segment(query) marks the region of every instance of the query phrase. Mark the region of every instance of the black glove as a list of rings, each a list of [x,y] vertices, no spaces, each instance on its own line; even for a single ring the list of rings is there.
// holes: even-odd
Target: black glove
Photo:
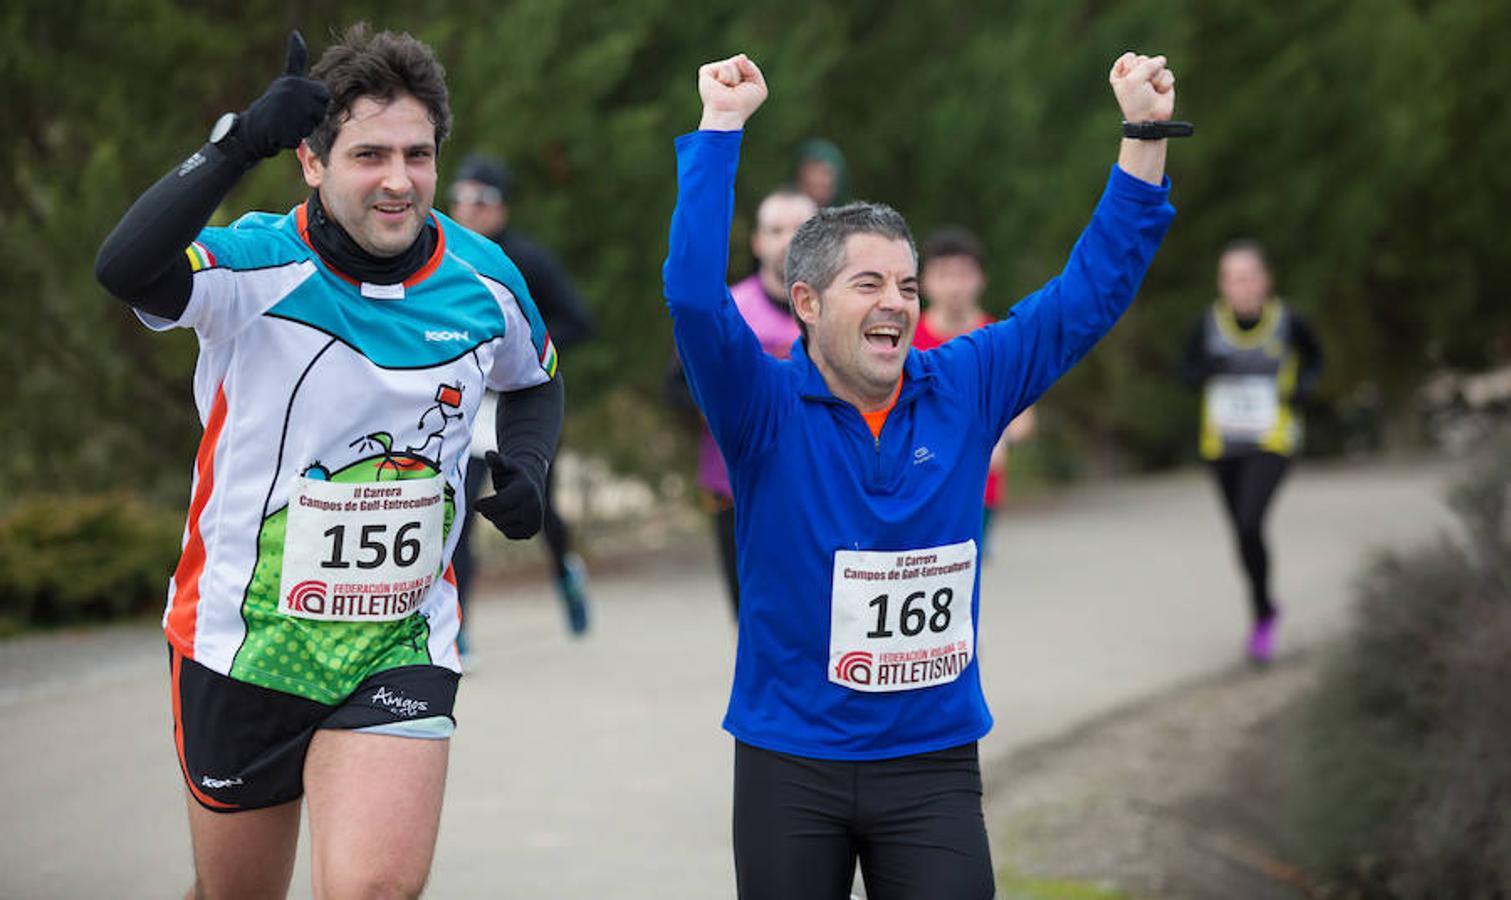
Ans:
[[[290,32],[285,73],[274,80],[262,95],[241,113],[233,133],[247,157],[247,163],[275,156],[282,150],[294,148],[320,124],[326,116],[331,94],[322,82],[305,77],[308,52],[300,31]]]
[[[473,507],[510,539],[526,539],[539,532],[543,524],[544,504],[543,489],[519,463],[501,456],[495,451],[489,451],[485,458],[496,494],[479,498]]]

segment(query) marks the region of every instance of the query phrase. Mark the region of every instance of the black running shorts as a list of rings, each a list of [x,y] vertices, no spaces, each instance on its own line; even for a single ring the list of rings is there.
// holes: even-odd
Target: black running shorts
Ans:
[[[316,731],[322,728],[358,730],[416,738],[446,738],[454,729],[453,708],[459,675],[440,666],[419,665],[383,670],[368,677],[340,704],[330,705],[236,680],[202,666],[170,646],[171,690],[175,745],[189,792],[202,806],[217,812],[233,812],[273,806],[302,797],[304,756]]]

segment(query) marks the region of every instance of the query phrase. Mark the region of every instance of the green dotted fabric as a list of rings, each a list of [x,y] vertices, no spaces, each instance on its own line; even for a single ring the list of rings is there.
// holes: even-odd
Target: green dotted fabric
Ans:
[[[258,558],[241,612],[247,627],[246,637],[234,660],[229,674],[236,679],[331,705],[343,700],[370,674],[394,667],[429,663],[429,623],[419,612],[405,619],[381,622],[320,621],[283,615],[278,610],[282,557],[287,521],[287,506],[265,519],[258,540]],[[380,455],[364,459],[328,475],[331,482],[357,483],[428,478],[438,474],[434,467],[417,458],[400,455]],[[449,534],[455,517],[454,489],[447,484],[444,497],[443,537]]]

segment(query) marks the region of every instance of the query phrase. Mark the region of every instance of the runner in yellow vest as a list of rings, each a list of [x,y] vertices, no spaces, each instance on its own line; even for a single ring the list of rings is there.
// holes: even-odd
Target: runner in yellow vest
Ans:
[[[1269,590],[1269,556],[1263,535],[1264,516],[1303,434],[1298,404],[1311,394],[1321,373],[1322,352],[1311,330],[1295,312],[1272,294],[1271,278],[1261,245],[1245,240],[1231,243],[1220,257],[1218,279],[1220,298],[1204,313],[1189,335],[1181,370],[1183,380],[1202,389],[1200,453],[1212,466],[1229,516],[1249,585],[1254,620],[1247,651],[1255,663],[1266,663],[1272,658],[1279,611]]]

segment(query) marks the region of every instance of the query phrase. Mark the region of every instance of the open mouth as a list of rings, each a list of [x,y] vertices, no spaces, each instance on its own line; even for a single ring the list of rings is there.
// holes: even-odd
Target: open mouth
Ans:
[[[872,346],[882,350],[896,349],[900,343],[902,332],[900,327],[893,325],[876,325],[865,329],[864,336],[867,342]]]
[[[382,203],[380,204],[375,204],[373,208],[381,215],[392,217],[405,215],[410,210],[410,204],[406,203]]]

